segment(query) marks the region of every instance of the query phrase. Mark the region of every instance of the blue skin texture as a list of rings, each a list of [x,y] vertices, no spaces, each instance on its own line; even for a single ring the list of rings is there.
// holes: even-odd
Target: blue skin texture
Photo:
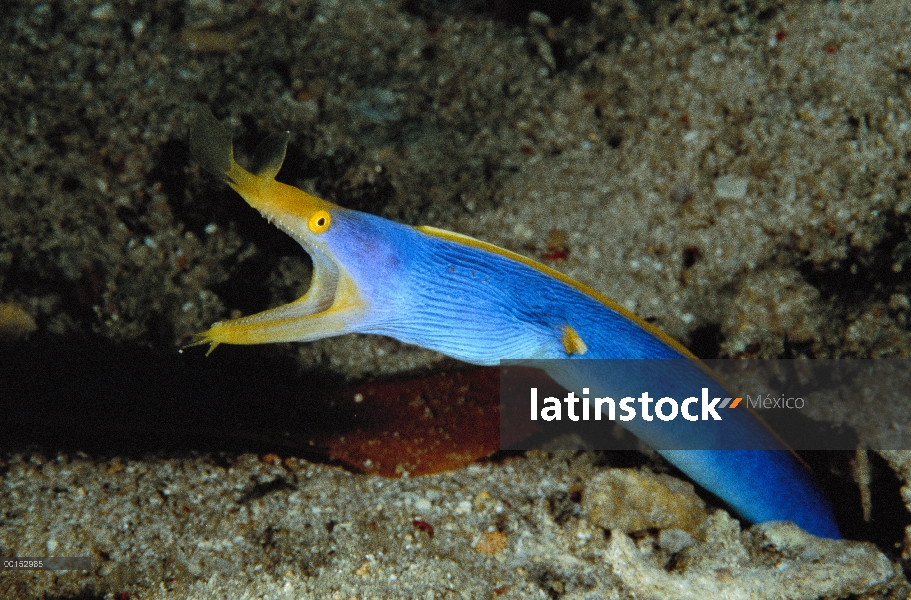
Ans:
[[[254,175],[235,163],[229,137],[210,113],[200,113],[191,136],[191,148],[203,167],[223,179],[252,206],[298,241],[313,260],[314,270],[310,290],[296,302],[247,317],[218,323],[199,336],[195,344],[239,344],[313,340],[354,332],[384,335],[478,365],[498,365],[502,359],[566,359],[545,370],[566,388],[578,392],[582,386],[619,394],[615,372],[596,359],[658,359],[668,361],[670,375],[659,386],[659,393],[682,399],[707,386],[714,397],[730,395],[705,366],[677,342],[591,289],[539,263],[469,237],[428,227],[412,227],[336,205],[273,179],[283,161],[288,134],[269,137],[259,151],[259,167]],[[630,422],[623,425],[659,451],[666,459],[750,522],[792,521],[814,536],[841,538],[831,507],[805,467],[750,410],[739,408],[723,412],[723,421]],[[636,384],[635,376],[626,376],[627,383]]]

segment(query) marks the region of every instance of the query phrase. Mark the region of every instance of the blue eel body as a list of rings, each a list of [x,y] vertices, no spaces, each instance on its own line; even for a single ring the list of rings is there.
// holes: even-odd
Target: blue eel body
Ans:
[[[230,137],[210,113],[201,111],[190,137],[191,149],[204,168],[223,179],[252,206],[300,243],[313,260],[313,276],[308,292],[295,302],[243,318],[217,323],[200,335],[195,344],[241,344],[314,340],[353,332],[385,335],[477,365],[498,365],[502,359],[571,359],[580,369],[559,368],[549,374],[571,391],[600,376],[591,359],[661,359],[689,365],[682,379],[724,396],[726,390],[696,358],[678,343],[597,292],[537,262],[466,236],[429,227],[413,227],[342,207],[275,180],[284,158],[288,134],[273,135],[260,146],[258,168],[249,173],[234,162]],[[805,467],[750,410],[727,411],[722,422],[690,424],[677,420],[644,428],[633,423],[627,427],[704,488],[718,496],[749,522],[792,521],[814,535],[832,538],[841,537],[828,502]],[[738,437],[753,440],[749,450],[711,449]]]

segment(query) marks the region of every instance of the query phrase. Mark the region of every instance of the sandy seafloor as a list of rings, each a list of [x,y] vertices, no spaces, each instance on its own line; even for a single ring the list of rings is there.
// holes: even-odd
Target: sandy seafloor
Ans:
[[[194,103],[208,104],[231,130],[242,161],[270,131],[294,133],[282,179],[342,204],[412,224],[428,224],[465,233],[536,258],[596,288],[679,339],[701,357],[910,357],[911,274],[911,6],[906,2],[442,2],[427,1],[84,2],[7,2],[0,17],[0,331],[0,555],[90,555],[94,572],[0,572],[2,598],[907,598],[911,592],[911,452],[877,452],[817,457],[849,541],[817,540],[786,524],[748,526],[691,486],[653,454],[628,457],[557,452],[509,456],[432,476],[383,479],[315,461],[284,438],[282,415],[320,409],[317,381],[379,377],[437,367],[440,356],[386,339],[351,336],[308,344],[221,348],[209,358],[176,349],[215,321],[290,301],[306,289],[310,264],[294,243],[191,161],[186,138]],[[909,407],[870,408],[868,414],[836,417],[872,440],[880,427],[907,428]],[[215,425],[226,414],[256,433],[224,440]]]

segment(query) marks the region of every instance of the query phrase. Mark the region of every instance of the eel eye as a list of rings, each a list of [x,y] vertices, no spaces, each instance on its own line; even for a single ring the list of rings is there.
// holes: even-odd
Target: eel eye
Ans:
[[[331,222],[331,216],[326,210],[319,210],[311,215],[308,221],[308,226],[311,232],[318,234],[327,230]]]

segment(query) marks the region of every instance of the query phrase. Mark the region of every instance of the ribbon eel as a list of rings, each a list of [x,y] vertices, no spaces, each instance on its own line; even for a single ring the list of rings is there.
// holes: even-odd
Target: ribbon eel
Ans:
[[[200,111],[190,135],[191,150],[203,168],[223,180],[266,218],[297,241],[313,260],[312,282],[306,294],[294,302],[247,317],[215,323],[191,345],[242,344],[315,340],[354,332],[385,335],[477,365],[497,365],[501,359],[582,359],[571,364],[595,364],[586,359],[677,359],[696,366],[705,381],[707,369],[679,343],[594,290],[538,262],[468,236],[425,226],[413,227],[339,206],[275,179],[285,157],[289,133],[272,134],[257,149],[257,166],[250,172],[235,163],[230,135],[208,110]],[[749,522],[790,520],[816,536],[841,537],[828,502],[803,464],[748,410],[737,410],[710,431],[705,423],[692,430],[679,419],[650,430],[626,426],[703,487],[718,496]],[[721,431],[728,439],[741,437],[758,440],[760,449],[737,450],[701,445],[700,436],[711,437]],[[578,384],[579,373],[550,373],[569,389]]]

